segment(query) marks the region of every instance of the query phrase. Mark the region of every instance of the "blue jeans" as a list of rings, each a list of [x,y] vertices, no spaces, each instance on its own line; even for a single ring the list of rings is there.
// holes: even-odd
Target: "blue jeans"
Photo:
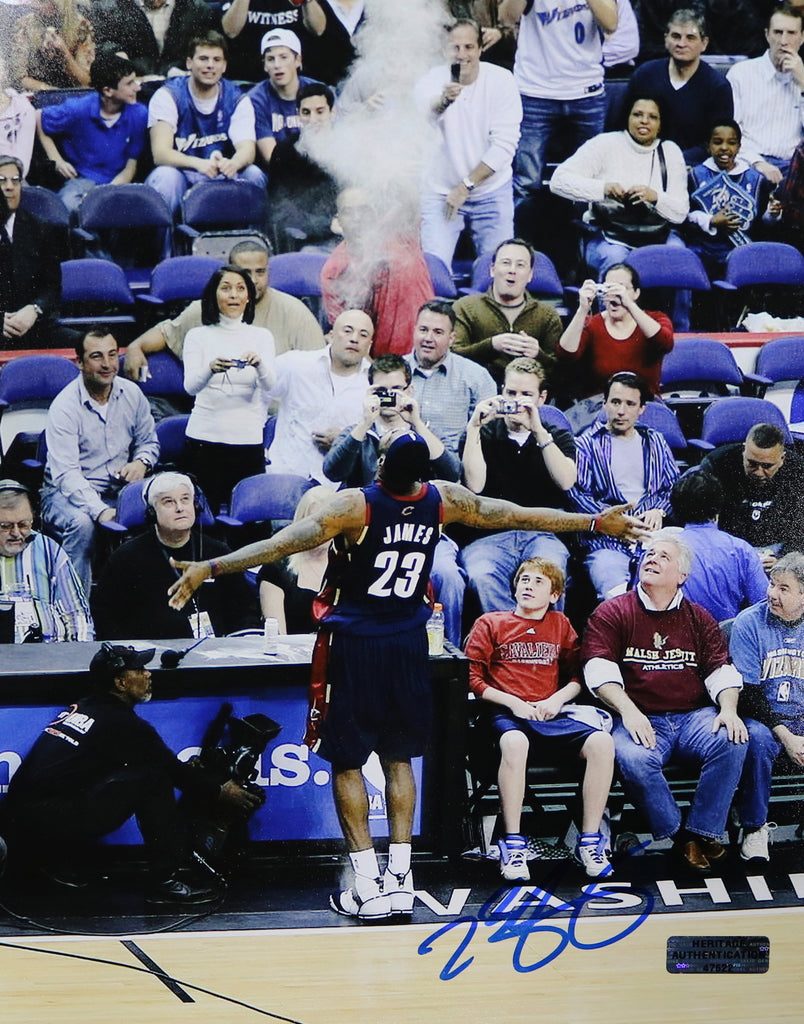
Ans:
[[[183,170],[170,166],[157,166],[147,177],[145,183],[151,187],[163,197],[174,216],[180,208],[182,198],[187,190],[200,182],[212,180],[199,172],[191,170]],[[250,164],[241,170],[234,180],[248,181],[265,189],[267,179],[264,173],[254,164]]]
[[[512,184],[508,182],[486,195],[471,196],[452,219],[446,219],[444,197],[434,193],[428,193],[422,196],[421,242],[423,251],[438,256],[447,267],[451,266],[458,239],[465,226],[469,226],[477,256],[493,252],[499,243],[514,235]]]
[[[88,178],[79,176],[73,179],[68,179],[57,194],[71,215],[76,213],[84,197],[90,191],[96,186],[96,182]]]
[[[596,273],[598,281],[602,282],[611,266],[626,261],[633,248],[622,243],[611,241],[598,232],[586,243],[585,260],[590,269]],[[691,292],[687,289],[676,289],[671,320],[677,332],[689,332],[690,324]],[[683,240],[675,231],[671,231],[666,240],[665,245],[676,247],[685,247]]]
[[[557,100],[522,96],[523,114],[519,144],[514,162],[514,195],[516,204],[538,193],[542,186],[545,151],[550,137],[560,132],[562,141],[566,141],[570,152],[574,152],[581,144],[602,132],[604,128],[607,105],[605,92],[602,88],[599,92],[587,97],[570,100]]]
[[[755,830],[766,823],[771,792],[773,763],[783,747],[768,727],[752,719],[746,718],[745,723],[749,732],[749,744],[738,792],[738,808],[740,820],[745,830],[750,831]]]
[[[95,523],[91,517],[71,503],[61,492],[54,488],[45,488],[42,493],[42,518],[44,523],[56,533],[62,546],[69,557],[81,582],[85,595],[89,598],[92,580],[92,561],[95,549]]]
[[[617,593],[623,593],[631,580],[631,552],[623,548],[619,549],[599,548],[588,553],[585,561],[585,565],[599,601],[615,595],[609,592],[618,587]]]
[[[431,580],[435,594],[435,599],[443,605],[445,624],[445,637],[458,648],[461,644],[461,622],[466,581],[465,576],[458,564],[458,547],[452,539],[443,535],[435,549],[433,565],[431,571]]]
[[[648,715],[656,735],[656,747],[651,749],[635,743],[620,719],[616,721],[613,730],[616,759],[627,792],[636,806],[647,818],[655,839],[664,839],[675,835],[681,825],[681,813],[661,769],[672,760],[684,761],[700,768],[700,777],[686,823],[687,829],[704,837],[719,839],[723,833],[731,803],[739,781],[749,745],[730,742],[724,726],[712,733],[712,724],[718,712],[714,707],[705,707],[694,711]]]
[[[514,610],[515,602],[511,588],[514,573],[521,562],[529,558],[541,557],[549,559],[565,572],[570,552],[554,534],[531,531],[504,531],[481,538],[468,544],[461,552],[461,559],[470,585],[476,592],[483,612]],[[563,607],[563,597],[556,607]]]

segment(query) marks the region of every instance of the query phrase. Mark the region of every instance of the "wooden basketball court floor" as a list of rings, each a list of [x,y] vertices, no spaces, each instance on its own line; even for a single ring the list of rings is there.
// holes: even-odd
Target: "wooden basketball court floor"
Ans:
[[[417,864],[417,901],[412,923],[362,925],[326,910],[326,892],[339,884],[334,860],[300,872],[256,864],[209,915],[143,916],[143,902],[114,892],[84,904],[82,895],[60,898],[44,889],[28,903],[6,885],[1,900],[16,913],[26,909],[35,925],[0,912],[0,1012],[4,1024],[226,1024],[260,1020],[315,1024],[512,1024],[544,1020],[565,1024],[727,1024],[800,1022],[804,1000],[801,951],[804,944],[804,845],[798,842],[775,847],[772,864],[755,869],[733,863],[717,877],[704,880],[675,875],[665,854],[643,856],[591,891],[577,869],[532,861],[532,883],[502,888],[494,864]],[[668,941],[675,936],[684,948],[713,948],[726,938],[770,949],[766,973],[734,973],[752,965],[749,954],[703,961],[707,973],[669,973]]]

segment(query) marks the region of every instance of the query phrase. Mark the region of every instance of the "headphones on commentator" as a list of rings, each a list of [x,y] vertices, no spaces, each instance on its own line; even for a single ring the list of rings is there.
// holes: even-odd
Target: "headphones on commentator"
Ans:
[[[30,503],[32,511],[34,523],[34,529],[38,529],[38,497],[31,489],[11,478],[0,479],[0,494],[3,492],[10,492],[27,497]]]
[[[144,520],[147,525],[156,525],[156,513],[150,499],[151,491],[156,480],[167,473],[172,473],[189,479],[193,488],[193,501],[196,520],[199,521],[204,509],[201,493],[197,480],[192,473],[176,470],[164,470],[152,476],[143,490],[142,495],[144,506]]]

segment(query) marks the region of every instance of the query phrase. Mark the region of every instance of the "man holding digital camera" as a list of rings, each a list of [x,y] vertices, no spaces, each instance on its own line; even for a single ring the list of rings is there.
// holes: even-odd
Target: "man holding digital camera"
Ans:
[[[401,429],[412,429],[426,441],[430,455],[431,478],[457,481],[460,476],[460,466],[457,458],[424,423],[412,386],[412,373],[409,365],[400,355],[386,354],[375,359],[368,371],[369,386],[363,399],[362,416],[355,426],[341,434],[332,446],[324,461],[323,467],[325,475],[331,480],[341,483],[341,487],[363,487],[376,477],[377,459],[380,439],[388,432]]]
[[[576,482],[575,445],[571,434],[564,429],[545,426],[539,412],[546,399],[543,366],[537,359],[519,356],[507,365],[501,397],[487,399],[477,405],[467,427],[461,446],[465,484],[474,493],[507,500],[527,506],[535,504],[556,508],[567,508],[567,493]],[[565,572],[569,554],[564,544],[553,534],[536,531],[504,530],[487,532],[462,548],[461,560],[471,585],[475,588],[483,612],[514,609],[510,580],[518,565],[527,558],[546,557]]]

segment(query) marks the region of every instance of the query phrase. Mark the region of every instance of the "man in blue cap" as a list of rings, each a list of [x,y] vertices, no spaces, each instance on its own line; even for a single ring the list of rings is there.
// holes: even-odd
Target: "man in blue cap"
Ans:
[[[616,536],[636,538],[646,535],[640,524],[625,514],[625,506],[609,509],[596,518],[549,509],[530,509],[477,495],[455,482],[424,482],[430,470],[430,454],[425,440],[408,428],[387,432],[380,441],[376,481],[366,487],[341,490],[318,513],[296,522],[270,538],[208,562],[174,563],[184,574],[169,590],[171,606],[181,608],[205,579],[277,559],[331,540],[330,562],[321,599],[331,597],[320,619],[322,625],[313,659],[312,703],[305,742],[332,764],[334,797],[355,875],[354,886],[329,897],[332,910],[364,921],[412,914],[414,893],[410,863],[415,787],[410,760],[424,752],[432,718],[426,626],[430,611],[425,599],[435,549],[443,526],[457,521],[470,526],[555,531],[597,530]],[[388,861],[384,873],[380,871],[368,825],[368,799],[361,769],[373,751],[379,756],[385,775],[390,838]]]

